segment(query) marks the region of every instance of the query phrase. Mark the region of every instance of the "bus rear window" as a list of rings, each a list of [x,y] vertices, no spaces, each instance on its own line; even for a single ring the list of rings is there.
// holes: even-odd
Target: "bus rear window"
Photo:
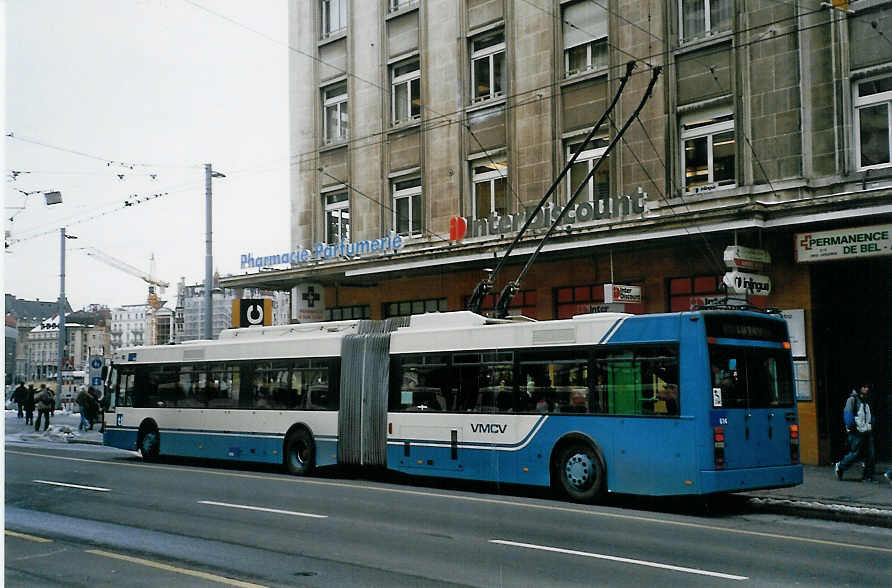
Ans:
[[[712,383],[713,407],[732,408],[759,408],[792,407],[794,399],[791,358],[787,350],[778,349],[709,345]]]

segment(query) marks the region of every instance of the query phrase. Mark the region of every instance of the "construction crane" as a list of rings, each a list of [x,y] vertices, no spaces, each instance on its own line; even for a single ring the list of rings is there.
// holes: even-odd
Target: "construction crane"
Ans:
[[[125,262],[107,254],[93,247],[84,247],[80,249],[85,252],[84,253],[97,259],[112,267],[139,278],[149,284],[149,292],[147,301],[150,306],[155,309],[160,308],[161,304],[159,299],[155,292],[155,287],[159,287],[159,293],[163,294],[165,289],[169,286],[169,282],[157,278],[152,275],[154,272],[154,255],[151,256],[150,263],[150,272],[145,272]]]

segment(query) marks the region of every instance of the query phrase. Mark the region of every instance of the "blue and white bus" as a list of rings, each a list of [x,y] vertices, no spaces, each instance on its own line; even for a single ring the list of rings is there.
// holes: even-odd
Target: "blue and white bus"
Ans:
[[[385,321],[349,321],[226,330],[217,341],[125,349],[116,353],[110,382],[115,402],[106,417],[105,444],[140,452],[147,461],[169,455],[275,463],[300,476],[320,466],[343,464],[384,467],[407,474],[557,487],[573,500],[592,501],[609,492],[654,495],[708,494],[797,485],[803,481],[791,354],[785,322],[778,316],[748,311],[710,310],[655,315],[591,314],[550,321],[492,319],[465,311],[427,314]]]

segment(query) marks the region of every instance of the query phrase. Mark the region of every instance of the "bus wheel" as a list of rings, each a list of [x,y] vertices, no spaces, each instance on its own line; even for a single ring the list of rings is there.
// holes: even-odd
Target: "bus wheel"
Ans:
[[[157,428],[153,427],[144,431],[139,444],[139,450],[144,461],[151,462],[155,461],[158,459],[160,451],[160,435]]]
[[[576,442],[565,446],[558,452],[555,463],[556,471],[562,490],[572,500],[582,502],[589,502],[601,497],[604,487],[605,469],[598,453],[588,444]]]
[[[307,475],[313,470],[315,462],[315,445],[311,434],[305,428],[299,428],[289,434],[285,442],[284,463],[288,473],[295,475]]]

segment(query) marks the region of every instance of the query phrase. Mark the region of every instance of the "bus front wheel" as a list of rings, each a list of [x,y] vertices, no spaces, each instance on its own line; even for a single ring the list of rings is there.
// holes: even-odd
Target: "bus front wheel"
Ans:
[[[603,493],[605,477],[605,468],[599,454],[589,445],[581,442],[574,442],[563,447],[557,454],[555,462],[555,471],[563,491],[571,500],[582,502],[591,502],[601,497]]]
[[[284,461],[288,473],[295,475],[307,475],[313,470],[315,462],[315,445],[311,434],[305,428],[299,428],[288,435],[285,444]]]
[[[160,435],[157,429],[153,427],[143,432],[139,444],[139,450],[143,460],[148,462],[157,461],[160,451]]]

